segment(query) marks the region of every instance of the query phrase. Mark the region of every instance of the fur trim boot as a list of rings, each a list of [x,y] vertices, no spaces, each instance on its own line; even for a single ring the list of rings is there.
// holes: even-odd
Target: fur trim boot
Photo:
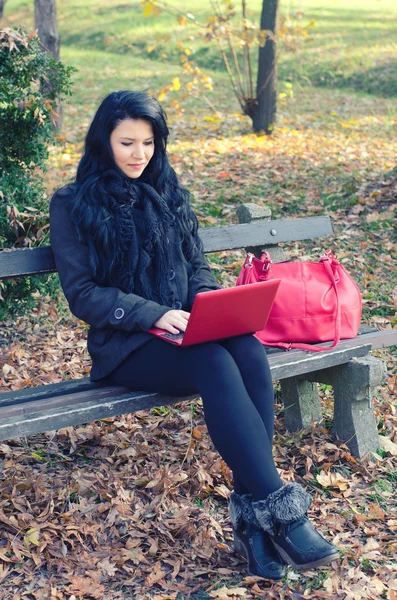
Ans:
[[[233,527],[235,551],[245,557],[248,562],[248,574],[258,576],[278,581],[281,580],[285,573],[285,567],[268,534],[260,527],[252,507],[252,496],[248,494],[241,495],[234,492],[230,495],[229,504],[229,513]]]
[[[339,557],[338,549],[324,539],[307,518],[307,511],[311,503],[311,498],[299,483],[288,483],[271,494],[266,499],[252,502],[252,507],[257,519],[264,531],[268,532],[275,547],[284,561],[299,570],[311,569],[331,562]]]

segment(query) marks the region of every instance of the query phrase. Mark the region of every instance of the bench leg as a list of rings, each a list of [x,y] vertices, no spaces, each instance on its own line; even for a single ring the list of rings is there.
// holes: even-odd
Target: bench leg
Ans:
[[[333,369],[332,378],[332,383],[334,390],[334,431],[340,439],[346,442],[352,454],[360,458],[366,453],[371,451],[375,452],[379,446],[377,425],[373,411],[372,400],[376,387],[380,385],[384,375],[384,365],[381,360],[372,356],[366,356],[361,358],[353,358],[347,363]]]
[[[288,430],[293,431],[304,428],[309,427],[313,421],[321,421],[322,415],[317,386],[317,383],[299,379],[295,377],[280,380],[281,393],[284,406],[285,423]]]

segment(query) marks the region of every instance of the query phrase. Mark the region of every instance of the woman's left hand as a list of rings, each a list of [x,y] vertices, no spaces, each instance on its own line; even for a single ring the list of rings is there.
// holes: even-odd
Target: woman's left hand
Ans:
[[[155,322],[153,326],[167,331],[170,333],[177,334],[181,332],[185,332],[190,315],[190,313],[182,310],[170,310],[165,313],[162,317]]]

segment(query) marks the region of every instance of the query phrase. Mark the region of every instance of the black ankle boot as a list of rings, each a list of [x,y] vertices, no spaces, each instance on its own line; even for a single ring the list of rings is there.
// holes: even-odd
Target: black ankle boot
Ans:
[[[278,581],[285,575],[285,567],[268,534],[262,529],[257,521],[252,508],[252,496],[248,494],[241,495],[234,492],[230,495],[229,504],[229,513],[233,526],[235,551],[245,557],[248,562],[248,574]]]
[[[299,570],[305,570],[327,564],[340,557],[336,547],[325,540],[308,519],[306,514],[311,502],[311,498],[303,488],[298,483],[289,483],[272,493],[264,500],[254,501],[252,505],[255,515],[262,528],[268,532],[275,547],[284,561]]]

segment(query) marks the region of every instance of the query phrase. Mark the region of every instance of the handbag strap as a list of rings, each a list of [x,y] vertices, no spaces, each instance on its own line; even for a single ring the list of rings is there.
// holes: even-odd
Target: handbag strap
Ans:
[[[306,350],[316,352],[320,352],[327,351],[336,347],[340,340],[341,318],[339,297],[338,290],[336,283],[337,283],[334,272],[332,268],[332,264],[339,264],[337,260],[329,253],[327,252],[320,260],[330,280],[336,296],[336,312],[333,345],[325,347],[321,346],[302,343],[286,343],[282,342],[276,343],[261,342],[267,346],[282,348],[286,350],[295,349]]]

